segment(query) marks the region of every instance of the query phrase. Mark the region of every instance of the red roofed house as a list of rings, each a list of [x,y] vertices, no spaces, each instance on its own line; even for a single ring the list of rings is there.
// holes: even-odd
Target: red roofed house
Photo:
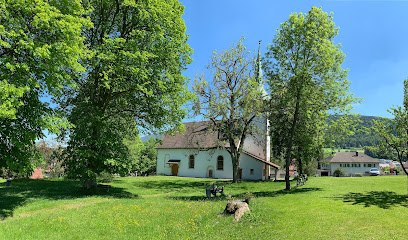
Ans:
[[[39,168],[36,168],[30,177],[30,179],[43,179],[43,175],[42,173],[43,169]]]

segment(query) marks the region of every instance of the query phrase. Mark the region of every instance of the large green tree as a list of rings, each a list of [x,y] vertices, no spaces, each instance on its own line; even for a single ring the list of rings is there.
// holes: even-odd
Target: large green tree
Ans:
[[[27,0],[23,1],[17,0],[0,0],[0,7],[0,127],[0,168],[21,174],[29,174],[33,169],[34,165],[32,159],[36,153],[34,141],[43,136],[43,130],[47,129],[52,132],[67,124],[48,104],[42,101],[43,97],[56,96],[60,95],[62,86],[72,85],[74,77],[84,70],[79,61],[85,55],[84,38],[81,33],[85,26],[90,26],[90,21],[82,17],[84,11],[80,0],[65,1],[61,0]]]
[[[137,137],[131,139],[129,138],[125,139],[125,143],[128,148],[130,152],[131,166],[129,170],[129,174],[138,176],[139,175],[149,175],[153,174],[156,170],[156,160],[157,152],[155,148],[159,142],[154,138],[152,137],[143,143],[138,135]]]
[[[316,158],[324,142],[323,134],[329,111],[334,112],[346,113],[351,109],[350,105],[355,99],[348,92],[350,82],[346,79],[347,71],[341,67],[345,56],[340,49],[340,44],[336,45],[333,40],[338,33],[338,28],[336,28],[332,20],[332,16],[324,12],[319,8],[313,7],[308,13],[294,13],[290,15],[289,19],[281,24],[271,45],[269,45],[265,60],[265,68],[271,93],[271,137],[275,157],[284,157],[286,173],[286,189],[290,189],[289,172],[289,167],[294,157],[306,159]]]
[[[408,80],[404,80],[404,92],[403,107],[399,106],[395,108],[388,110],[394,117],[392,120],[386,119],[373,120],[374,125],[372,128],[373,133],[382,138],[382,142],[378,145],[375,148],[382,151],[380,152],[389,153],[396,152],[397,159],[400,163],[408,179],[408,173],[403,161],[403,159],[408,159]],[[407,190],[407,198],[408,196],[408,188]]]
[[[125,138],[136,136],[138,128],[153,130],[167,130],[178,126],[187,113],[182,107],[192,95],[186,90],[186,79],[181,73],[191,61],[190,55],[192,51],[186,42],[185,24],[181,17],[185,8],[176,0],[143,0],[137,1],[119,0],[115,1],[107,0],[83,1],[94,27],[84,29],[85,42],[90,52],[89,58],[82,60],[87,73],[77,80],[78,89],[66,89],[65,99],[69,120],[76,126],[70,130],[65,162],[67,172],[71,177],[80,178],[84,183],[84,189],[95,185],[96,175],[102,172],[126,174],[132,165],[129,150],[124,143]]]
[[[203,74],[195,79],[194,92],[198,96],[195,100],[194,109],[195,114],[211,121],[211,130],[221,133],[221,137],[219,147],[227,150],[231,157],[233,169],[233,182],[237,182],[239,175],[240,157],[243,151],[245,141],[250,135],[261,143],[262,139],[258,139],[260,127],[256,120],[265,110],[265,103],[264,99],[266,94],[261,84],[256,81],[255,73],[256,63],[243,44],[243,38],[236,44],[234,44],[231,48],[218,54],[215,51],[208,67],[212,72],[211,81],[207,81]]]

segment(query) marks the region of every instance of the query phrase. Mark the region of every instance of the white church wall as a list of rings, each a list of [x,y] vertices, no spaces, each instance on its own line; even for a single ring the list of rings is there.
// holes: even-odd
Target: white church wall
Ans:
[[[172,174],[170,165],[165,163],[171,159],[176,160],[180,160],[178,171],[178,176],[193,177],[197,177],[204,178],[209,177],[209,170],[212,170],[213,174],[213,178],[232,178],[232,165],[230,156],[228,152],[224,150],[216,150],[214,149],[206,151],[199,151],[195,149],[157,149],[157,174],[170,175]],[[217,170],[217,162],[218,156],[223,156],[224,159],[223,170]],[[189,159],[190,155],[194,155],[195,161],[194,168],[189,168]]]
[[[208,178],[210,169],[213,173],[213,178],[232,179],[232,162],[229,153],[225,150],[216,150],[200,151],[192,149],[157,149],[157,164],[156,166],[157,174],[172,175],[171,166],[165,163],[169,160],[180,160],[177,176],[191,177]],[[258,180],[262,179],[263,163],[245,154],[241,154],[240,168],[242,168],[242,179]],[[218,156],[223,156],[224,159],[223,170],[217,170],[217,162]],[[194,168],[189,168],[189,156],[194,154],[195,160]],[[254,171],[251,173],[251,168]]]
[[[254,180],[262,180],[263,163],[245,154],[241,154],[240,168],[242,168],[242,177],[243,179]],[[253,171],[250,170],[253,169]]]

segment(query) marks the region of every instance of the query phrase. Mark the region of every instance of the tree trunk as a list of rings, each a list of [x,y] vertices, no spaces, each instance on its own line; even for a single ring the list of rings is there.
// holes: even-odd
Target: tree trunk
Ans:
[[[227,214],[234,214],[234,219],[235,221],[239,221],[245,212],[249,212],[250,210],[248,204],[248,203],[238,200],[234,200],[232,201],[228,201],[228,202],[223,213],[220,214],[220,216]]]
[[[92,179],[88,179],[90,180],[85,180],[83,184],[83,190],[88,190],[93,189],[97,187],[96,180]]]
[[[237,183],[238,182],[239,168],[239,156],[235,149],[233,150],[231,150],[230,157],[231,155],[233,170],[233,183]]]
[[[293,119],[291,128],[290,133],[287,150],[286,162],[286,166],[285,168],[286,172],[285,176],[286,188],[284,189],[289,190],[290,190],[290,186],[289,167],[292,159],[292,151],[293,143],[295,132],[299,110],[300,95],[300,91],[299,89],[296,98],[296,104],[295,111]]]

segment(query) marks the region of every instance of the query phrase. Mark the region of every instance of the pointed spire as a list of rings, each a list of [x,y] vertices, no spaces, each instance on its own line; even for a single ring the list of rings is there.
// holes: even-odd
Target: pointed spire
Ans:
[[[255,79],[256,81],[259,85],[259,89],[262,93],[262,95],[264,99],[268,99],[270,98],[266,91],[265,92],[264,85],[263,76],[261,60],[261,55],[260,51],[261,47],[260,48],[261,42],[263,40],[259,40],[259,44],[258,53],[257,59],[255,65]]]
[[[256,81],[261,84],[263,84],[263,74],[261,64],[261,56],[260,49],[261,41],[263,40],[259,40],[259,45],[257,58],[256,62],[255,77]]]

